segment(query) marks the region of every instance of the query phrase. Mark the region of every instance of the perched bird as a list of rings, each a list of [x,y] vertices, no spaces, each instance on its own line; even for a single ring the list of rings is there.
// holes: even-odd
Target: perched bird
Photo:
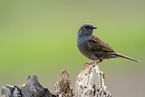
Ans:
[[[93,30],[98,28],[93,26],[95,25],[88,23],[83,25],[79,28],[79,29],[77,33],[77,46],[80,52],[86,57],[92,60],[97,61],[97,64],[101,62],[105,59],[115,58],[120,57],[125,58],[136,62],[140,62],[137,60],[132,58],[118,53],[114,50],[107,44],[104,42],[97,36],[93,34]]]

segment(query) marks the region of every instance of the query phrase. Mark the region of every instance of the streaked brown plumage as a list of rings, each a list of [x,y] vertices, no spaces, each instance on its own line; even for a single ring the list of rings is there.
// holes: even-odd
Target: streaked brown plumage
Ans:
[[[97,36],[93,34],[93,29],[97,28],[92,25],[94,24],[85,24],[81,26],[77,33],[77,44],[78,48],[83,55],[92,60],[98,61],[98,63],[102,62],[105,59],[115,58],[120,57],[135,61],[136,62],[140,62],[137,60],[132,58],[118,53],[114,50],[107,44],[104,42]]]

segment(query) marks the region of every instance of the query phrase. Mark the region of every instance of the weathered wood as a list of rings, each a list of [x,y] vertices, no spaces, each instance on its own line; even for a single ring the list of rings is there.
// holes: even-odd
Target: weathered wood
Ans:
[[[58,78],[58,79],[55,85],[55,94],[60,97],[72,97],[73,95],[73,89],[71,87],[71,83],[68,72],[65,70],[63,70],[59,77]]]
[[[21,89],[21,94],[25,97],[53,97],[53,95],[49,92],[47,88],[43,88],[38,81],[37,76],[33,75],[33,78],[32,78],[29,76],[27,80],[27,85],[23,86]]]
[[[1,93],[2,93],[2,97],[21,97],[20,90],[20,86],[16,85],[15,86],[9,85],[5,85],[7,86],[2,86]]]
[[[20,86],[18,85],[13,85],[15,86],[10,85],[2,86],[1,93],[2,93],[2,97],[111,97],[111,94],[106,90],[106,86],[104,84],[104,74],[103,72],[99,70],[99,66],[97,65],[93,62],[90,62],[86,63],[84,68],[77,77],[76,80],[75,90],[75,94],[74,95],[73,90],[71,87],[71,83],[68,72],[65,70],[63,70],[58,78],[58,79],[56,83],[54,89],[55,87],[55,91],[54,93],[50,93],[50,92],[47,88],[43,88],[38,81],[36,74],[35,76],[34,74],[32,78],[29,76],[27,79],[27,83]]]
[[[50,90],[46,89],[48,88],[43,88],[38,81],[36,74],[35,76],[34,74],[32,78],[29,76],[27,80],[27,84],[23,84],[22,86],[16,85],[14,86],[10,85],[2,86],[1,93],[2,93],[2,97],[57,97],[48,91]]]
[[[76,84],[75,88],[76,88],[75,92],[75,96],[78,97],[111,97],[111,93],[110,95],[109,91],[106,90],[106,86],[104,84],[104,74],[103,72],[99,70],[99,66],[98,65],[97,66],[95,62],[89,62],[87,63],[86,63],[84,68],[77,77],[76,80]]]

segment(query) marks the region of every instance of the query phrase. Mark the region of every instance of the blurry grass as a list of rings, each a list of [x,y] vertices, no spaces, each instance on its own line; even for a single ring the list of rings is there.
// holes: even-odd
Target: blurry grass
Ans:
[[[99,1],[93,0],[91,2],[87,0],[53,1],[46,0],[38,1],[37,0],[33,1],[6,1],[0,1],[0,86],[7,84],[21,84],[26,81],[28,75],[36,74],[43,85],[48,87],[52,90],[55,82],[62,69],[67,69],[70,73],[73,84],[76,76],[83,67],[85,62],[90,61],[90,60],[82,56],[78,50],[76,44],[76,33],[78,29],[82,24],[87,23],[92,23],[99,28],[93,32],[97,35],[108,44],[118,52],[129,56],[137,59],[141,61],[140,65],[127,60],[121,59],[112,59],[104,62],[100,64],[100,67],[108,77],[107,76],[107,80],[112,81],[114,77],[122,73],[123,74],[136,70],[140,75],[144,74],[144,70],[145,46],[145,26],[145,11],[144,0],[129,0],[117,1],[113,0],[107,1],[103,0]],[[124,71],[124,73],[121,72]]]

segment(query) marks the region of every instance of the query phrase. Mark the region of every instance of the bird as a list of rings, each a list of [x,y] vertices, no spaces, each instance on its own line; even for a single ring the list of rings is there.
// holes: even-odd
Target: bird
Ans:
[[[139,61],[135,59],[119,53],[117,52],[113,49],[107,44],[98,37],[97,35],[93,34],[94,29],[96,29],[98,28],[93,25],[94,24],[89,23],[85,23],[87,24],[83,24],[79,29],[77,32],[77,46],[82,55],[83,55],[88,58],[95,61],[98,64],[107,59],[116,58],[120,57],[134,61],[139,63],[141,61]]]

